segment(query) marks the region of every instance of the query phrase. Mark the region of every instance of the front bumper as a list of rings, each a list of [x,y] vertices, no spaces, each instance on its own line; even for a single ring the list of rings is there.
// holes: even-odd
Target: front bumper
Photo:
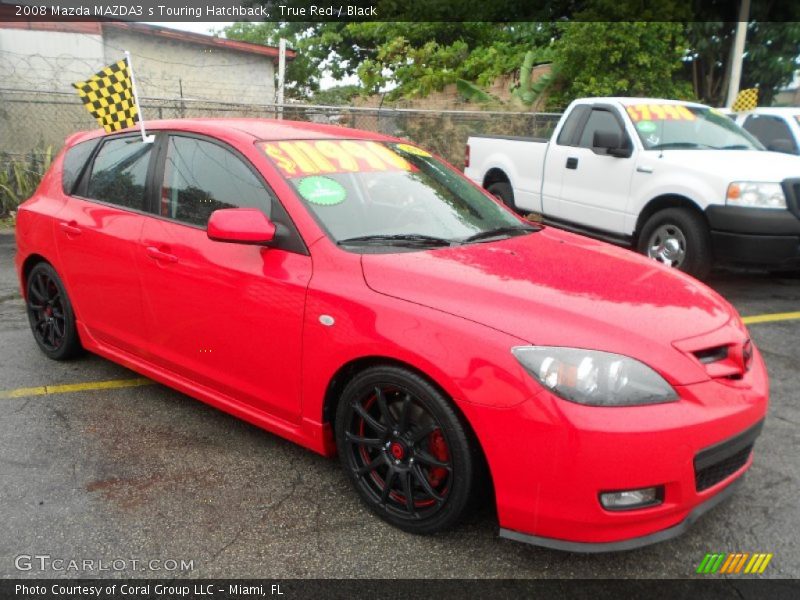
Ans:
[[[500,536],[511,540],[568,552],[593,553],[613,552],[630,550],[672,539],[684,533],[696,521],[704,514],[730,497],[741,484],[741,479],[737,479],[716,495],[694,508],[685,519],[676,525],[654,533],[634,538],[613,542],[592,543],[568,541],[525,534],[516,531],[500,528]]]
[[[628,549],[674,537],[733,490],[731,486],[752,465],[752,454],[749,450],[701,485],[697,472],[730,458],[744,447],[735,443],[745,432],[756,431],[766,414],[768,399],[766,369],[756,349],[751,369],[742,380],[710,380],[676,388],[681,399],[674,403],[635,407],[589,407],[570,403],[543,392],[514,407],[500,410],[468,405],[463,407],[483,446],[492,475],[502,536],[564,550],[596,552]],[[632,490],[663,485],[663,501],[659,505],[630,510],[607,510],[600,505],[599,493],[612,490]],[[728,452],[715,453],[720,448],[727,448]]]
[[[706,216],[709,223],[713,251],[716,260],[721,263],[785,267],[792,268],[800,265],[800,219],[791,210],[775,210],[728,206],[709,206],[706,210]]]

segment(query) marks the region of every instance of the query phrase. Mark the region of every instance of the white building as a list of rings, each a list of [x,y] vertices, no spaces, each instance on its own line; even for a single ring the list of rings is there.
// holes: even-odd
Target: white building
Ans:
[[[199,99],[228,102],[271,103],[275,101],[275,75],[278,57],[278,48],[133,22],[0,22],[0,89],[73,92],[72,83],[84,80],[105,66],[123,58],[125,49],[131,53],[140,94],[145,97]],[[287,50],[287,60],[291,60],[296,54]]]

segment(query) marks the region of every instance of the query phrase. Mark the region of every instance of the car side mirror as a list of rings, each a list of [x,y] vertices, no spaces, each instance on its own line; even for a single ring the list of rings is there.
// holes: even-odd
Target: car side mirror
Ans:
[[[218,209],[212,213],[207,223],[207,235],[211,240],[223,242],[246,244],[268,244],[274,240],[276,229],[275,225],[260,209],[250,208]]]
[[[607,155],[622,158],[630,157],[632,153],[632,149],[623,147],[621,137],[619,132],[598,130],[594,132],[593,139],[593,149],[604,149]]]
[[[790,154],[796,154],[797,150],[794,145],[792,141],[788,139],[779,138],[773,140],[767,145],[767,149],[770,151],[785,153]]]

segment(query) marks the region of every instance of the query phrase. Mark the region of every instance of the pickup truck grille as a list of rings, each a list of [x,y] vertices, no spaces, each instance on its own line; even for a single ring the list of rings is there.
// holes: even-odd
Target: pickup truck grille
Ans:
[[[787,202],[787,207],[796,217],[800,218],[800,178],[793,178],[791,179],[787,179],[782,182],[782,185]]]

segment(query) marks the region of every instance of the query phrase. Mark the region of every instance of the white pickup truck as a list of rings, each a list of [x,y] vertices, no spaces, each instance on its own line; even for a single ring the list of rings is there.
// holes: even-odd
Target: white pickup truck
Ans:
[[[727,116],[702,104],[649,98],[590,98],[573,101],[559,122],[550,140],[529,138],[478,136],[468,138],[465,174],[517,211],[539,213],[546,223],[635,248],[650,257],[699,277],[705,276],[714,262],[756,265],[779,269],[800,267],[800,157],[766,151],[764,146]]]

